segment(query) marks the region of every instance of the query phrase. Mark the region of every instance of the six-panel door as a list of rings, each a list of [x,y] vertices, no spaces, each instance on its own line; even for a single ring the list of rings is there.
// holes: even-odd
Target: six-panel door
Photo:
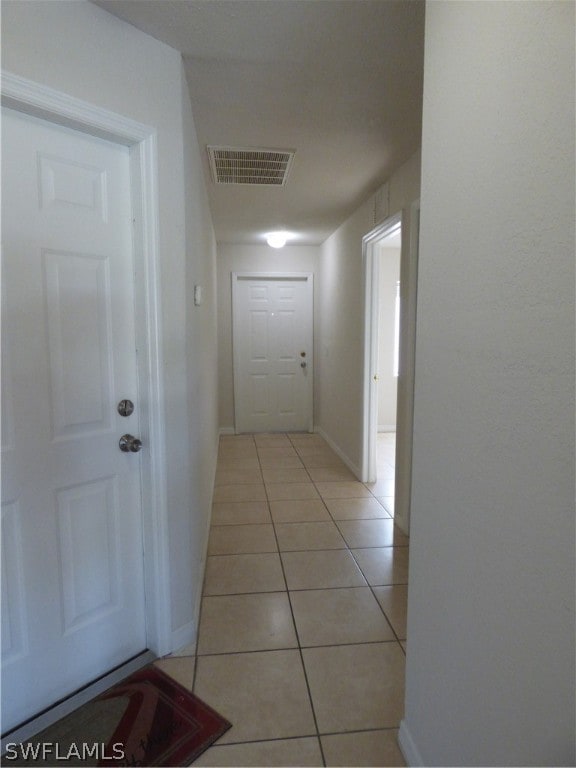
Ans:
[[[138,401],[134,331],[133,267],[129,158],[127,148],[5,109],[2,124],[3,253],[2,352],[2,706],[4,732],[143,650],[146,645],[144,601],[139,454],[120,452],[117,440],[126,432],[138,435]],[[135,412],[125,419],[117,411],[117,403],[126,397],[136,402]]]
[[[312,429],[313,362],[312,322],[313,318],[313,292],[311,275],[298,275],[277,277],[233,274],[233,327],[235,416],[237,432],[307,431]]]

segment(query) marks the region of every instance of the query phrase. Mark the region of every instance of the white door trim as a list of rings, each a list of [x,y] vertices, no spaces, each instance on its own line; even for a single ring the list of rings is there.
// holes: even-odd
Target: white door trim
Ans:
[[[400,342],[396,442],[395,504],[395,521],[408,535],[410,522],[411,480],[415,363],[419,217],[420,205],[419,199],[387,220],[363,237],[363,251],[365,294],[364,334],[363,407],[361,476],[364,482],[374,481],[376,473],[376,454],[377,394],[375,382],[377,353],[377,334],[372,331],[378,327],[378,263],[374,245],[398,225],[402,226],[401,262],[400,273],[401,293]]]
[[[363,482],[374,482],[376,478],[376,432],[378,420],[378,396],[377,383],[378,341],[379,283],[379,260],[375,252],[375,244],[402,225],[402,213],[400,212],[386,220],[366,235],[362,241],[362,249],[364,268],[365,303],[364,308],[364,359],[363,382],[363,435],[361,473]]]
[[[239,280],[246,279],[281,280],[299,280],[306,281],[310,303],[312,308],[312,323],[314,323],[314,275],[310,272],[252,272],[240,271],[242,272],[231,272],[232,288],[232,305],[233,309],[232,318],[233,375],[234,385],[234,405],[235,433],[237,433],[236,425],[238,421],[236,412],[237,394],[237,378],[235,373],[239,368],[240,362],[237,356],[237,346],[234,342],[234,308],[236,305],[237,286]],[[308,407],[309,418],[308,423],[308,431],[313,433],[314,425],[313,402],[314,395],[312,386],[310,389]],[[312,328],[312,343],[314,343],[314,331]],[[311,359],[315,360],[314,354]],[[312,366],[314,371],[315,365]]]
[[[140,415],[141,435],[148,450],[142,452],[142,475],[143,555],[146,602],[146,630],[148,647],[157,657],[170,652],[171,623],[169,583],[169,560],[166,493],[166,464],[161,322],[158,228],[159,199],[158,194],[156,132],[152,128],[8,72],[2,72],[1,93],[3,106],[129,147],[134,225],[136,342],[138,350],[137,363],[140,399],[142,407]]]

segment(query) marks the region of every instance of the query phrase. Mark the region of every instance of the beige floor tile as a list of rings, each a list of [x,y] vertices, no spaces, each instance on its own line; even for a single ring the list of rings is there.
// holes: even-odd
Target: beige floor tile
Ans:
[[[293,469],[287,468],[279,468],[277,469],[263,469],[263,476],[265,484],[278,483],[306,483],[310,482],[310,477],[304,468],[297,468]]]
[[[377,499],[371,498],[353,498],[349,499],[326,499],[325,503],[332,517],[336,520],[371,519],[372,518],[386,518],[390,517],[389,513]]]
[[[315,483],[317,489],[323,499],[353,498],[371,497],[370,491],[361,483],[357,481],[349,481],[345,482],[319,482]]]
[[[397,741],[398,735],[398,729],[381,730],[329,735],[321,737],[322,745],[326,761],[326,766],[347,766],[351,768],[357,766],[390,767],[407,766]]]
[[[270,767],[297,766],[304,768],[324,765],[317,737],[302,738],[235,744],[211,747],[196,761],[191,765],[211,767],[222,766],[232,767],[261,766]]]
[[[227,435],[220,435],[220,445],[229,445],[250,444],[254,444],[255,440],[254,435],[250,434],[242,434],[240,435],[231,434]]]
[[[248,456],[256,457],[256,446],[253,439],[250,438],[238,437],[239,436],[226,439],[221,438],[219,446],[219,458],[242,458]]]
[[[218,471],[223,470],[260,469],[260,462],[255,452],[254,455],[248,456],[242,456],[234,458],[220,457],[217,465]]]
[[[282,483],[266,484],[266,491],[270,501],[286,500],[290,499],[295,500],[318,498],[320,497],[312,481],[303,483]]]
[[[254,436],[254,440],[257,445],[263,443],[265,444],[270,442],[275,443],[285,443],[290,441],[287,434],[283,432],[263,432],[261,433],[256,433]]]
[[[285,523],[276,524],[275,528],[280,551],[326,550],[335,549],[346,549],[346,544],[335,524],[331,521],[322,521],[320,522]]]
[[[395,492],[395,486],[394,477],[393,475],[389,478],[380,478],[374,483],[365,483],[366,486],[374,496],[392,496]]]
[[[383,457],[381,459],[380,456],[377,462],[376,472],[377,480],[394,479],[395,473],[395,466],[394,462],[390,462]]]
[[[299,454],[303,464],[307,469],[322,468],[347,469],[346,464],[335,454],[332,452],[321,451],[304,455]]]
[[[197,642],[193,642],[178,649],[170,654],[170,658],[187,657],[193,656],[196,654],[197,646]]]
[[[389,466],[393,468],[395,467],[395,448],[390,446],[388,447],[378,448],[377,459],[377,477],[381,477],[378,473],[378,469],[381,467]]]
[[[215,486],[232,485],[243,484],[241,485],[252,484],[258,484],[262,482],[262,473],[259,468],[253,469],[222,469],[218,468],[215,479]]]
[[[322,436],[316,433],[306,432],[293,432],[291,433],[287,433],[287,436],[293,443],[298,444],[304,443],[311,444],[315,444],[327,447],[327,443]]]
[[[234,444],[220,444],[218,451],[218,460],[221,461],[238,460],[246,458],[258,458],[256,446],[252,441],[251,443],[245,442]]]
[[[400,584],[408,584],[409,547],[385,547],[381,548],[353,549],[353,554],[369,584],[373,586]]]
[[[222,465],[226,468],[226,464],[237,461],[252,460],[253,466],[252,468],[256,468],[253,463],[256,462],[259,466],[258,455],[255,446],[248,446],[245,448],[238,446],[239,447],[225,448],[220,448],[218,454],[218,466]]]
[[[273,456],[261,455],[259,460],[260,466],[264,469],[303,469],[304,467],[303,463],[297,456],[277,457]]]
[[[337,524],[349,547],[356,548],[395,546],[408,545],[408,539],[394,523],[393,519],[385,518],[386,519],[352,520],[337,521]]]
[[[320,733],[327,733],[393,727],[398,727],[403,714],[404,684],[404,653],[397,642],[358,644],[318,648],[304,648],[302,652]]]
[[[284,552],[281,556],[289,590],[314,589],[366,586],[366,582],[351,554],[346,550],[326,550],[322,551],[296,552]]]
[[[393,496],[384,497],[378,496],[377,499],[385,508],[392,517],[394,517],[394,509],[395,497]]]
[[[243,652],[298,647],[288,596],[284,591],[275,593],[230,595],[203,598],[198,643],[198,655]]]
[[[295,449],[289,441],[285,443],[280,442],[275,443],[270,442],[266,444],[262,444],[257,447],[257,450],[259,457],[266,457],[270,458],[299,457]]]
[[[255,446],[254,436],[250,434],[243,435],[221,435],[219,441],[219,448],[226,449],[234,447],[249,446]]]
[[[273,525],[259,524],[253,525],[239,525],[213,526],[209,534],[208,555],[240,554],[274,552],[278,550]]]
[[[394,640],[394,635],[370,589],[361,587],[344,589],[328,589],[291,592],[291,601],[299,639],[301,646],[335,645]]]
[[[287,500],[270,502],[270,507],[272,518],[275,523],[306,522],[332,520],[322,500],[318,499]]]
[[[271,523],[271,518],[267,502],[263,501],[257,502],[221,502],[213,504],[211,525],[251,524],[266,523]]]
[[[223,555],[208,557],[207,562],[204,589],[204,595],[217,595],[262,592],[273,592],[285,589],[285,583],[279,553],[266,553],[264,554],[251,554]]]
[[[316,731],[299,650],[283,650],[212,656],[198,657],[194,692],[233,724],[232,728],[220,739],[219,744],[309,736],[314,736]]]
[[[309,440],[310,441],[292,441],[301,457],[308,457],[315,456],[319,457],[323,456],[326,458],[331,459],[335,458],[340,460],[336,453],[329,447],[327,443]]]
[[[255,501],[267,501],[264,484],[235,484],[233,485],[225,485],[219,486],[214,489],[214,493],[213,502],[217,503],[224,502]]]
[[[194,679],[196,661],[196,657],[192,656],[180,657],[171,657],[157,660],[153,664],[189,690],[192,690]]]
[[[314,482],[339,482],[356,481],[357,479],[353,473],[348,468],[334,467],[318,467],[314,468],[310,467],[308,470],[310,476]]]
[[[374,587],[374,593],[392,626],[396,634],[400,640],[406,640],[407,608],[407,599],[408,589],[407,585],[396,585],[392,586],[382,586]]]

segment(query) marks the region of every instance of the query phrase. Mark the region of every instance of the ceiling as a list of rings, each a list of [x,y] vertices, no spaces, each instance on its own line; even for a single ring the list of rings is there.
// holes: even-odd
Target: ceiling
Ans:
[[[318,244],[324,240],[420,146],[423,72],[424,0],[94,0],[101,7],[182,53],[218,242],[262,243],[264,233],[279,229],[292,233],[294,244]],[[296,150],[285,186],[215,185],[210,172],[206,145]]]

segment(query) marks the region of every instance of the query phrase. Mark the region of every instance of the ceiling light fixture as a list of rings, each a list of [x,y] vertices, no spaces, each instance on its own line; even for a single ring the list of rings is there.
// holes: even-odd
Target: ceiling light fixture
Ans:
[[[267,242],[270,247],[276,248],[280,248],[284,247],[287,241],[287,233],[283,232],[272,232],[267,237]]]

